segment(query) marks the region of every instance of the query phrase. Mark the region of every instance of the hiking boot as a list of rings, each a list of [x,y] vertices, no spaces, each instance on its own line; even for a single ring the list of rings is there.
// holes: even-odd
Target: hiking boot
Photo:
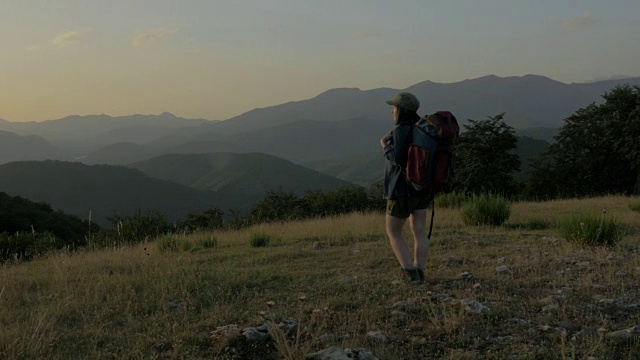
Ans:
[[[418,273],[419,279],[421,283],[421,284],[425,282],[424,271],[424,269],[420,268],[416,268],[416,269]]]
[[[413,268],[401,268],[401,270],[406,280],[406,282],[412,285],[419,285],[423,284],[424,280],[423,279],[424,275],[420,276],[420,274],[419,269]]]

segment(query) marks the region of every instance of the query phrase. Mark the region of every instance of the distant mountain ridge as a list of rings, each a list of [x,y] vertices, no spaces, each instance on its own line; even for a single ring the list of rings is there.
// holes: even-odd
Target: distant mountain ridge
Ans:
[[[188,186],[201,190],[219,192],[227,194],[235,194],[244,201],[254,203],[262,198],[267,191],[275,191],[292,192],[299,195],[303,194],[308,190],[331,190],[340,187],[353,185],[348,182],[318,172],[277,157],[260,153],[220,153],[167,155],[128,165],[150,176]]]
[[[83,220],[87,220],[91,211],[92,220],[105,225],[107,217],[113,215],[129,215],[139,211],[157,210],[172,220],[185,217],[188,212],[216,206],[223,208],[231,203],[224,201],[220,195],[152,178],[134,169],[102,165],[90,166],[74,162],[48,161],[24,161],[0,165],[0,191],[13,196],[20,196],[35,202],[45,202],[54,208],[76,216]]]
[[[14,161],[25,160],[59,159],[67,157],[62,150],[49,143],[43,138],[33,135],[22,136],[8,131],[0,131],[0,164]]]

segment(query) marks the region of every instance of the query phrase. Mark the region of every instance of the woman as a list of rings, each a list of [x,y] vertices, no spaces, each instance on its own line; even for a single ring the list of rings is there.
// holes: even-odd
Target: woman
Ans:
[[[420,118],[417,112],[421,102],[411,93],[401,92],[385,103],[393,106],[392,112],[395,125],[394,129],[382,138],[380,143],[384,151],[386,162],[384,185],[384,196],[387,200],[386,221],[386,230],[394,253],[408,282],[417,285],[424,283],[424,269],[428,253],[428,244],[426,228],[427,209],[431,201],[428,196],[416,194],[406,182],[403,172],[406,166],[409,146],[412,140],[412,132],[413,126]],[[414,239],[414,253],[412,258],[410,249],[402,235],[403,227],[408,217],[410,220],[410,224]]]

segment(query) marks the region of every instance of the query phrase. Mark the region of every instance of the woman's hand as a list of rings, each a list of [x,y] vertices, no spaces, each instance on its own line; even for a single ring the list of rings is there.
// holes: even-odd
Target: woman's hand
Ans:
[[[385,148],[387,144],[387,142],[391,140],[392,136],[391,134],[388,134],[381,138],[380,143],[382,148]]]

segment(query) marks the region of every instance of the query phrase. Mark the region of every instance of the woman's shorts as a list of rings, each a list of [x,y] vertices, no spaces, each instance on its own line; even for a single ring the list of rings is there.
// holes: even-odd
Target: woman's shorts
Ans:
[[[401,218],[407,218],[416,210],[427,209],[432,201],[432,196],[428,195],[414,195],[416,196],[403,197],[399,197],[395,199],[391,199],[387,200],[387,204],[386,213],[394,217]]]

